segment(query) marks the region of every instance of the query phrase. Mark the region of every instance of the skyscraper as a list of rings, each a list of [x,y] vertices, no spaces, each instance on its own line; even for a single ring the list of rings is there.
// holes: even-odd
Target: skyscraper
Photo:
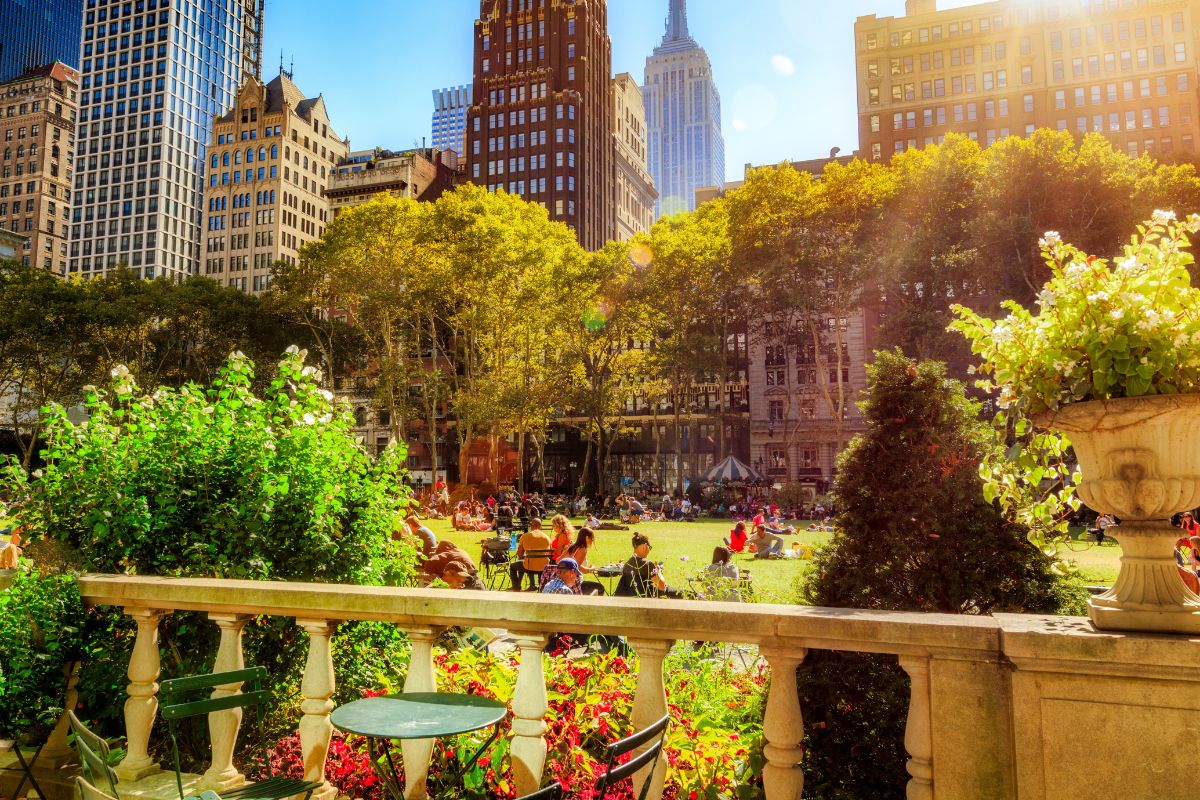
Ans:
[[[253,77],[241,86],[234,107],[215,121],[207,150],[208,175],[204,206],[206,214],[204,274],[222,284],[257,294],[269,288],[272,265],[279,260],[295,265],[301,245],[318,239],[333,216],[324,192],[349,147],[332,128],[323,97],[307,98],[282,69],[279,76],[265,85]]]
[[[655,215],[676,213],[694,209],[696,188],[722,185],[725,180],[724,143],[722,134],[720,97],[707,54],[689,34],[685,0],[671,0],[664,39],[646,61],[643,91],[648,125],[648,158],[651,175],[659,194]]]
[[[491,190],[518,194],[549,209],[551,217],[571,225],[585,249],[598,249],[615,236],[612,184],[614,157],[611,75],[611,42],[607,31],[607,0],[481,0],[480,18],[475,22],[475,57],[473,103],[469,113],[467,139],[468,179]]]
[[[468,85],[433,91],[434,109],[432,120],[432,136],[431,145],[435,150],[452,151],[464,156],[466,149],[466,136],[467,114],[472,102],[472,87]]]
[[[12,80],[35,68],[49,65],[58,60],[73,68],[79,65],[80,37],[84,0],[4,0],[0,5],[0,83]]]
[[[633,77],[628,73],[621,73],[613,79],[614,148],[615,152],[614,210],[616,226],[616,239],[626,242],[639,233],[648,232],[653,225],[655,200],[658,196],[648,171],[646,148],[646,122],[642,94]]]
[[[68,236],[72,203],[72,178],[78,95],[79,73],[59,61],[28,72],[11,81],[0,84],[0,135],[3,139],[0,167],[4,181],[0,183],[0,227],[28,237],[18,256],[26,264],[37,266],[60,276],[66,273]]]
[[[177,278],[199,273],[203,195],[206,182],[206,144],[215,118],[233,106],[238,85],[257,77],[261,67],[262,0],[169,0],[144,0],[135,4],[118,0],[98,0],[86,10],[83,28],[81,99],[75,167],[75,202],[68,271],[90,277],[124,264],[147,278],[165,275]],[[262,129],[248,127],[238,135],[256,140],[264,135]]]
[[[865,15],[855,22],[860,150],[863,158],[883,162],[900,152],[942,142],[947,133],[960,133],[986,147],[1009,136],[1028,136],[1040,128],[1101,134],[1130,156],[1194,157],[1200,143],[1200,117],[1195,112],[1200,80],[1200,2],[1050,4],[1003,0],[939,10],[936,0],[906,0],[904,17]]]

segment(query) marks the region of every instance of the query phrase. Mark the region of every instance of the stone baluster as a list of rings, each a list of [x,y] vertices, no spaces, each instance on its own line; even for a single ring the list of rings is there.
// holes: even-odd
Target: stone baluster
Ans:
[[[636,650],[640,661],[637,686],[630,719],[635,730],[641,730],[656,722],[669,712],[663,674],[663,662],[674,641],[633,639],[629,644]],[[662,797],[668,759],[663,755],[658,760],[651,775],[645,768],[634,775],[634,797],[641,796],[643,785],[650,779],[650,788],[645,797],[652,798]]]
[[[543,651],[548,638],[543,634],[517,634],[516,641],[520,654],[520,665],[512,703],[512,721],[510,749],[515,790],[518,797],[534,792],[540,787],[546,756],[546,744],[544,736],[547,729],[545,718],[548,706],[543,666]]]
[[[64,702],[64,710],[43,749],[38,766],[58,767],[68,763],[74,758],[74,753],[68,743],[69,720],[68,712],[74,709],[78,701],[77,685],[79,663],[64,667],[64,673],[67,681]]]
[[[301,686],[303,716],[299,724],[299,728],[305,781],[323,783],[312,795],[312,800],[333,800],[337,793],[336,789],[325,780],[325,768],[333,727],[329,717],[335,706],[331,699],[335,690],[335,677],[331,653],[331,639],[336,623],[326,620],[297,620],[297,624],[309,634],[310,640],[307,660]]]
[[[771,668],[772,675],[764,722],[764,734],[766,742],[764,753],[767,763],[762,771],[767,800],[800,800],[803,791],[804,777],[800,764],[803,754],[803,719],[797,691],[796,672],[808,652],[804,649],[763,648],[762,653]]]
[[[907,787],[907,800],[934,800],[933,777],[933,756],[931,714],[930,659],[923,656],[900,656],[899,663],[911,679],[911,695],[905,735],[905,747],[910,757],[907,763],[907,769],[911,777]]]
[[[405,694],[437,691],[432,651],[433,644],[440,632],[434,629],[417,629],[407,631],[412,647],[409,668],[404,687]],[[402,740],[401,747],[403,757],[405,778],[404,796],[406,800],[424,800],[428,797],[427,786],[428,771],[436,740],[427,739],[423,740]]]
[[[243,715],[241,707],[209,714],[208,721],[211,742],[212,760],[210,766],[203,776],[200,786],[220,792],[243,785],[246,777],[233,766],[233,757]],[[243,670],[245,666],[243,657],[242,636],[250,617],[245,615],[209,614],[209,618],[217,624],[220,630],[220,642],[213,669],[214,673]],[[216,687],[211,694],[212,699],[227,697],[240,693],[243,683],[237,682]]]
[[[128,697],[124,709],[127,744],[127,754],[115,770],[121,782],[135,782],[160,771],[160,767],[149,757],[148,748],[150,735],[158,707],[157,695],[159,687],[157,682],[160,672],[159,641],[159,624],[165,612],[153,609],[129,608],[124,612],[136,621],[138,630],[128,669],[129,683],[127,687]]]

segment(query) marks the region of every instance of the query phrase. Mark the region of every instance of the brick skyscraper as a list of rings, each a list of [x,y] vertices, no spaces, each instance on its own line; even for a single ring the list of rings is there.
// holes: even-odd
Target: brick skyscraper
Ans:
[[[468,178],[492,191],[504,189],[547,207],[552,217],[571,225],[585,249],[599,249],[617,233],[610,186],[615,178],[611,78],[611,42],[607,30],[606,0],[481,0],[480,18],[475,22],[474,103],[469,112],[467,138]]]

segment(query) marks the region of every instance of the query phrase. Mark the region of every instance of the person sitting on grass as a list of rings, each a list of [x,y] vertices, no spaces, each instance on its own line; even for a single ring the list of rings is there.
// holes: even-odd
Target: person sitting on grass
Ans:
[[[724,539],[724,544],[731,552],[738,553],[744,553],[748,540],[747,528],[745,521],[738,521],[730,533],[729,537]]]
[[[666,597],[679,600],[683,595],[668,586],[662,574],[661,566],[647,559],[652,548],[648,536],[636,532],[632,538],[633,555],[622,566],[622,573],[614,594],[619,597]]]
[[[782,558],[782,553],[784,541],[779,535],[769,532],[765,525],[759,524],[755,529],[755,535],[749,542],[755,547],[755,559],[775,559]]]
[[[513,591],[521,591],[525,576],[529,576],[530,588],[537,588],[542,573],[551,561],[545,553],[551,550],[551,539],[542,529],[541,519],[531,518],[528,524],[528,530],[518,539],[517,558],[510,566],[510,574]],[[535,552],[540,553],[535,556],[528,555]]]

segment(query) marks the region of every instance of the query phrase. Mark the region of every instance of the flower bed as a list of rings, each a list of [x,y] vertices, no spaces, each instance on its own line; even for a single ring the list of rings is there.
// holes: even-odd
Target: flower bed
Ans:
[[[748,800],[762,796],[762,722],[768,674],[764,665],[736,671],[684,646],[671,656],[665,668],[671,722],[665,752],[668,766],[665,797],[692,800],[715,800],[726,797]],[[546,778],[560,781],[572,797],[592,800],[592,787],[605,767],[598,759],[606,745],[632,732],[630,714],[638,672],[625,659],[609,655],[578,661],[551,657],[546,664],[548,711]],[[485,740],[486,731],[437,744],[430,771],[430,795],[465,799],[514,797],[507,738],[501,737],[458,787],[440,786],[441,775],[454,775],[459,764]],[[437,653],[438,691],[469,693],[487,697],[511,698],[516,681],[517,661],[471,650]],[[383,788],[373,772],[363,739],[334,735],[325,776],[345,796],[367,800],[384,800]],[[275,745],[271,757],[275,772],[300,777],[303,771],[298,735],[294,734]],[[632,797],[627,786],[613,798]],[[384,685],[381,692],[398,692],[401,687]]]

